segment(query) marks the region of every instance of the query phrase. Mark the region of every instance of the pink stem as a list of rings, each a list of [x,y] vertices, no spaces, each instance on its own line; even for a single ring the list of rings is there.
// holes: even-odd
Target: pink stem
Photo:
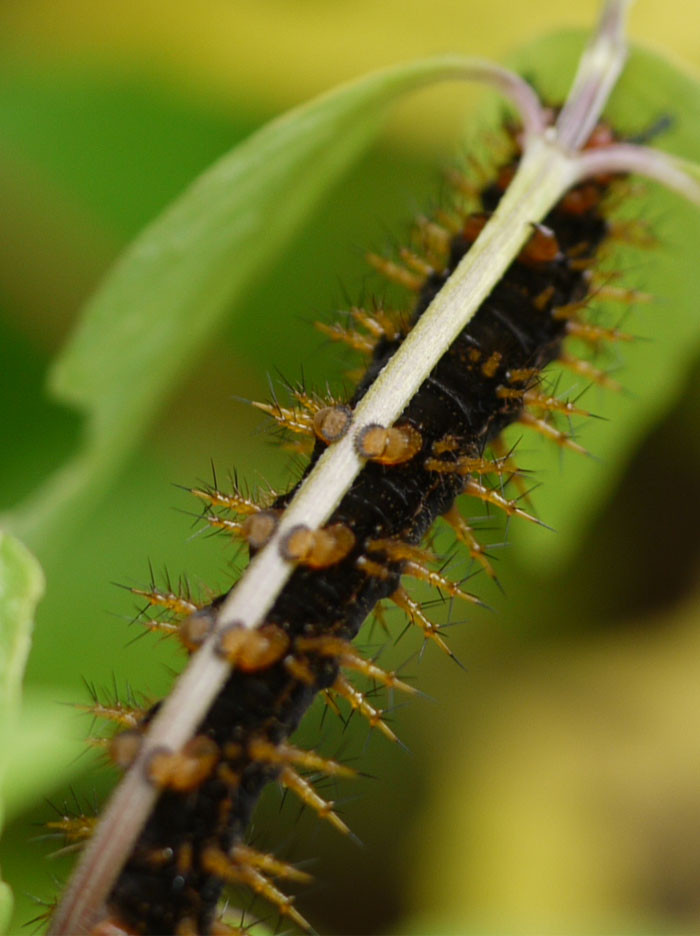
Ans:
[[[557,123],[557,140],[563,149],[575,152],[585,144],[596,125],[624,65],[627,55],[624,31],[626,10],[631,0],[607,0],[603,10],[596,30],[582,57],[572,90],[559,116]]]
[[[594,176],[615,173],[635,173],[654,180],[680,194],[693,203],[700,205],[700,184],[680,167],[672,157],[659,151],[630,144],[618,144],[583,152],[576,158],[578,181]]]

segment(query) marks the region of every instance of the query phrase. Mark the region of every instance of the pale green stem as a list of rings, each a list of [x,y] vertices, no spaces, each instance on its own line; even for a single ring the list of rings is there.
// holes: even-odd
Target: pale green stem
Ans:
[[[556,127],[559,145],[564,149],[574,153],[585,144],[596,125],[623,68],[627,55],[624,29],[627,10],[634,0],[607,0],[603,9],[596,29],[583,55],[571,90],[559,116]]]

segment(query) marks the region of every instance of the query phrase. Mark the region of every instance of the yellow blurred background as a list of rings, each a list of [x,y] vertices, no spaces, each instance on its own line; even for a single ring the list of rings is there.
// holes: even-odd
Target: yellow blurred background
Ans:
[[[303,911],[323,933],[700,933],[700,592],[698,588],[698,410],[694,380],[664,424],[656,426],[572,560],[551,577],[531,571],[516,553],[500,560],[506,596],[484,595],[497,610],[451,632],[466,673],[431,651],[417,661],[418,642],[401,642],[381,658],[388,665],[405,664],[432,700],[404,706],[394,719],[411,756],[357,732],[328,742],[362,751],[358,765],[378,778],[345,789],[344,815],[367,847],[361,851],[310,823],[296,824],[287,805],[284,830],[277,833],[279,801],[269,797],[255,826],[273,842],[301,839],[296,857],[317,857],[318,886],[299,900]],[[512,50],[547,32],[593,24],[598,3],[527,0],[262,0],[247,4],[223,0],[2,0],[0,19],[0,358],[6,383],[5,429],[14,443],[0,474],[3,508],[18,501],[74,448],[80,427],[76,416],[46,401],[41,391],[44,369],[72,327],[83,301],[124,245],[207,164],[277,113],[368,69],[446,50],[503,60]],[[208,582],[226,582],[230,571],[219,542],[191,540],[190,520],[170,508],[192,509],[170,485],[207,477],[209,461],[282,486],[286,478],[254,415],[231,398],[268,396],[267,373],[296,377],[301,369],[320,386],[333,359],[309,335],[309,321],[340,305],[363,284],[361,248],[380,243],[425,201],[461,135],[465,90],[442,89],[400,106],[377,148],[314,216],[267,279],[258,283],[217,344],[170,401],[146,441],[88,527],[63,553],[44,556],[49,582],[28,674],[28,688],[62,700],[80,698],[80,676],[108,686],[113,672],[157,694],[170,682],[165,651],[154,643],[125,648],[132,602],[107,583],[145,581],[148,557]],[[683,0],[639,0],[631,15],[630,35],[696,68],[700,60],[700,5]],[[26,893],[51,897],[50,865],[32,839],[33,824],[48,817],[44,806],[19,811],[2,844],[2,870],[17,892],[17,925],[36,913]],[[80,789],[100,788],[102,778],[85,759],[69,770],[89,769]],[[317,717],[306,731],[310,742],[328,730]]]

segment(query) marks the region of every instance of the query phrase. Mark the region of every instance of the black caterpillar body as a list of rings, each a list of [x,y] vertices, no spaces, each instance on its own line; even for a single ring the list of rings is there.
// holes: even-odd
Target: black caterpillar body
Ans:
[[[462,459],[483,459],[490,444],[525,411],[524,393],[537,387],[541,371],[560,356],[569,320],[554,311],[586,299],[592,289],[586,267],[609,232],[601,202],[610,180],[596,179],[569,193],[534,232],[530,242],[426,380],[395,425],[412,427],[415,452],[392,465],[369,459],[329,522],[352,531],[352,547],[338,560],[314,569],[301,561],[266,618],[265,628],[283,640],[284,652],[259,665],[236,667],[197,732],[211,743],[211,767],[203,778],[179,790],[165,783],[155,808],[107,901],[109,920],[125,933],[210,933],[217,928],[217,907],[224,885],[234,878],[219,872],[212,857],[244,842],[251,815],[264,786],[279,776],[281,764],[259,758],[259,741],[279,746],[287,742],[317,694],[335,684],[343,661],[331,651],[333,640],[351,641],[376,603],[396,593],[409,551],[380,547],[387,541],[417,547],[438,516],[445,515],[465,488],[470,475],[456,468]],[[417,321],[469,248],[482,215],[465,219],[464,230],[450,235],[446,269],[426,275],[411,317]],[[347,408],[353,408],[404,338],[401,334],[379,339],[364,378]],[[482,189],[482,213],[493,211],[506,184],[497,182]],[[196,620],[209,620],[220,599],[195,614]],[[317,439],[311,461],[312,466],[327,445]],[[498,486],[479,473],[471,477],[495,491]],[[293,492],[271,504],[271,511],[283,509]],[[435,470],[435,458],[444,463],[444,470]]]

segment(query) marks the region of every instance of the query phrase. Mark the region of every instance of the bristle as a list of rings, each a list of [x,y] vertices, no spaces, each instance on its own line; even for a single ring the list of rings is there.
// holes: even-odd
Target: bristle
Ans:
[[[471,557],[480,563],[486,572],[491,578],[495,578],[495,573],[482,545],[478,541],[472,529],[460,513],[456,504],[452,504],[454,505],[443,515],[445,519],[453,529],[457,537],[468,549]]]
[[[341,668],[353,669],[391,689],[397,689],[410,693],[416,693],[414,688],[398,679],[395,673],[386,671],[375,664],[361,656],[350,642],[328,635],[318,637],[298,638],[295,642],[295,648],[301,652],[312,652],[322,656],[336,659]]]
[[[498,351],[494,351],[489,357],[481,366],[481,371],[484,376],[490,379],[494,377],[498,371],[502,360],[502,354]]]
[[[405,247],[400,249],[400,257],[408,267],[420,276],[426,278],[435,274],[435,269],[423,258],[413,251]]]
[[[658,246],[658,240],[653,234],[648,224],[640,218],[634,219],[616,219],[608,221],[608,236],[609,240],[640,249],[651,249]]]
[[[399,586],[389,598],[409,617],[410,621],[421,629],[425,637],[432,640],[450,657],[454,657],[453,653],[439,633],[440,628],[427,618],[418,602],[413,599],[403,587]]]
[[[590,308],[590,297],[586,299],[575,301],[558,306],[552,309],[552,317],[556,320],[567,320],[569,319],[578,320],[580,313]]]
[[[368,552],[384,554],[387,560],[391,562],[401,562],[409,560],[421,563],[435,561],[436,558],[432,552],[420,546],[395,538],[383,538],[370,540],[365,544]]]
[[[477,200],[480,196],[481,186],[474,180],[458,169],[451,168],[446,171],[447,180],[456,190],[469,199]]]
[[[279,860],[269,853],[261,852],[248,845],[236,844],[231,851],[231,857],[237,865],[247,865],[255,868],[267,876],[302,883],[310,883],[313,879],[311,875],[286,862]]]
[[[166,608],[179,616],[189,615],[204,605],[201,606],[191,600],[191,598],[176,594],[171,591],[162,591],[154,587],[146,589],[133,588],[128,589],[134,594],[147,600],[149,604]]]
[[[255,738],[248,744],[248,753],[254,760],[271,764],[282,765],[294,765],[303,769],[319,771],[330,776],[338,776],[351,777],[357,774],[353,769],[321,756],[312,751],[307,751],[285,743],[274,744],[262,738]]]
[[[225,531],[236,537],[242,537],[243,522],[220,517],[214,514],[204,514],[201,519],[213,528]]]
[[[522,499],[529,503],[529,494],[530,490],[525,476],[526,472],[517,465],[513,459],[512,454],[512,450],[507,447],[502,437],[498,437],[491,441],[491,449],[497,461],[502,467],[503,476],[507,483],[513,483],[518,490]],[[525,393],[522,389],[516,391],[516,393]]]
[[[514,368],[509,370],[506,375],[509,383],[513,384],[528,383],[539,375],[539,369],[532,367],[525,368]]]
[[[602,282],[598,281],[599,277],[592,276],[594,298],[628,304],[647,303],[653,301],[653,295],[632,288],[616,287],[609,284],[610,274],[605,273]]]
[[[559,363],[581,376],[607,389],[620,392],[622,389],[622,385],[611,377],[604,371],[596,367],[586,360],[574,356],[564,351],[559,358]]]
[[[332,688],[322,690],[321,697],[324,703],[333,713],[335,715],[342,720],[343,716],[342,712],[332,693]]]
[[[353,709],[363,716],[369,723],[371,727],[375,727],[383,733],[391,742],[398,742],[398,738],[383,720],[384,712],[373,707],[367,700],[364,694],[350,683],[345,677],[339,674],[330,690],[345,699]]]
[[[160,634],[165,637],[177,637],[179,630],[179,623],[149,618],[141,616],[138,621],[145,629],[151,632]]]
[[[481,457],[473,457],[465,455],[452,460],[431,458],[424,463],[425,470],[448,474],[463,474],[488,475],[493,474],[499,477],[506,476],[510,477],[518,473],[519,469],[513,463],[501,458],[492,459]],[[522,396],[521,391],[512,391],[518,396]]]
[[[368,253],[366,256],[368,263],[378,272],[391,281],[412,291],[417,292],[422,288],[424,281],[424,277],[411,272],[403,266],[374,253]]]
[[[539,292],[532,301],[532,304],[535,309],[540,312],[544,311],[556,294],[556,290],[554,286],[550,284]]]
[[[567,322],[566,328],[568,334],[574,337],[587,342],[595,346],[604,341],[615,342],[630,342],[634,341],[634,336],[614,328],[607,328],[589,323],[581,322],[572,319]]]
[[[389,569],[384,565],[369,558],[361,554],[356,561],[356,566],[367,575],[382,580],[387,580],[391,574]]]
[[[78,814],[79,815],[65,815],[58,819],[49,821],[45,823],[46,828],[53,832],[60,832],[68,843],[78,843],[87,840],[93,833],[97,821],[97,817],[92,815]]]
[[[307,933],[313,933],[310,925],[293,906],[293,898],[283,894],[259,869],[245,862],[238,862],[217,847],[211,845],[204,848],[201,858],[203,868],[223,881],[234,884],[244,884],[275,906],[280,914],[287,917]]]
[[[428,563],[434,561],[436,557],[429,551],[418,546],[395,539],[379,539],[370,541],[366,544],[369,551],[383,553],[386,557],[387,561],[400,563],[401,573],[425,582],[444,590],[453,597],[457,597],[472,603],[481,604],[482,602],[475,596],[462,590],[457,584],[451,581],[441,574],[429,568]]]
[[[344,834],[349,834],[350,830],[347,826],[333,810],[334,803],[323,799],[315,790],[309,782],[290,766],[286,765],[281,770],[277,778],[279,783],[300,798],[303,803],[313,809],[318,816],[330,822],[336,829]]]
[[[284,658],[284,665],[288,672],[296,679],[303,684],[309,686],[313,686],[316,679],[314,671],[307,662],[290,654]]]
[[[355,307],[351,310],[351,314],[355,321],[363,327],[376,339],[385,339],[389,341],[395,341],[400,335],[406,331],[405,323],[397,322],[396,318],[381,308],[375,308],[371,314],[364,309]]]
[[[590,456],[589,452],[572,438],[568,433],[563,432],[544,419],[538,418],[527,411],[523,411],[518,418],[517,422],[526,427],[535,430],[546,438],[554,442],[559,446],[583,455]]]
[[[431,450],[434,455],[456,452],[461,448],[462,442],[460,438],[452,434],[448,434],[443,436],[432,444]]]
[[[437,209],[435,216],[438,222],[453,235],[460,234],[462,230],[462,221],[458,216],[444,209]]]
[[[307,410],[302,407],[284,407],[277,403],[266,403],[252,400],[252,405],[273,418],[281,428],[296,433],[308,435],[313,435],[313,415]]]
[[[541,410],[554,413],[560,413],[570,416],[576,415],[583,417],[591,417],[590,411],[586,410],[567,400],[541,393],[535,390],[527,390],[523,395],[523,401],[527,406]]]
[[[440,573],[430,569],[425,564],[410,560],[403,562],[401,573],[429,584],[445,592],[451,596],[478,605],[484,604],[476,595],[464,591],[455,583]]]
[[[138,706],[116,700],[108,703],[102,703],[97,700],[91,704],[78,703],[74,706],[81,711],[88,713],[97,718],[109,721],[125,728],[135,728],[142,721],[150,706]]]
[[[292,438],[288,438],[281,440],[280,445],[281,450],[292,455],[302,459],[307,458],[312,454],[314,447],[315,439],[309,436],[299,436]]]
[[[518,516],[540,525],[543,525],[539,519],[529,514],[517,505],[517,501],[508,499],[495,490],[489,488],[472,478],[468,478],[465,482],[463,493],[481,500],[504,511],[509,516]]]
[[[450,247],[450,233],[445,227],[434,220],[420,215],[416,220],[416,228],[426,246],[433,251],[444,258],[448,255]]]
[[[371,338],[353,329],[349,329],[338,323],[327,324],[322,322],[314,322],[316,328],[332,340],[344,343],[354,350],[364,354],[371,354],[376,346],[376,339]]]
[[[497,393],[500,398],[520,400],[524,405],[530,408],[555,413],[560,413],[571,416],[576,415],[584,417],[590,417],[590,412],[579,407],[569,401],[550,395],[542,393],[537,390],[527,390],[509,387],[499,387]]]
[[[211,505],[212,507],[229,510],[240,514],[247,515],[254,514],[260,510],[261,506],[250,498],[246,497],[236,490],[231,493],[226,493],[213,489],[192,488],[190,491],[193,495]]]
[[[594,264],[597,262],[597,258],[591,257],[583,257],[578,259],[569,259],[568,262],[569,269],[576,272],[586,273],[593,268]]]

